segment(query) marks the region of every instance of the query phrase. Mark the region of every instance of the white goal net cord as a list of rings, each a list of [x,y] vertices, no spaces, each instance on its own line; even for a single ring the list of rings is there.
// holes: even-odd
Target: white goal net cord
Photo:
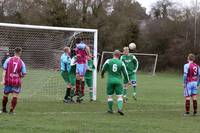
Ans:
[[[60,59],[64,46],[70,46],[73,50],[75,43],[75,38],[79,37],[88,45],[89,45],[94,56],[94,64],[97,69],[97,38],[98,34],[96,29],[71,28],[60,27],[42,26],[16,24],[0,23],[0,47],[8,50],[11,55],[15,47],[22,47],[23,51],[22,58],[26,65],[28,70],[27,76],[25,79],[24,77],[22,98],[27,98],[32,97],[37,99],[39,97],[44,97],[52,99],[62,99],[65,91],[66,85],[61,77],[60,72],[55,71],[59,69]],[[93,99],[96,100],[96,84],[97,72],[95,69],[93,77]]]
[[[139,70],[148,72],[152,74],[154,76],[156,72],[156,68],[158,59],[158,54],[154,54],[142,53],[129,53],[135,55],[139,62]],[[113,52],[107,51],[103,51],[102,53],[99,67],[101,71],[101,69],[103,64],[106,60],[107,59],[112,58],[113,54]]]

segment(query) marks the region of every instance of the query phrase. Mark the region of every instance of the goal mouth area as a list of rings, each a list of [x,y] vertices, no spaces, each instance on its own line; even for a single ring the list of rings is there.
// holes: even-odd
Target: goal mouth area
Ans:
[[[66,45],[72,48],[75,44],[75,37],[79,37],[83,38],[83,42],[90,46],[92,53],[94,56],[94,65],[96,69],[97,64],[98,42],[98,30],[96,29],[75,28],[47,26],[35,25],[14,24],[6,23],[0,23],[0,39],[1,47],[7,47],[9,52],[13,55],[13,49],[16,47],[22,47],[22,58],[28,69],[27,75],[24,79],[23,87],[26,88],[24,94],[26,95],[34,89],[37,94],[43,94],[47,96],[47,97],[51,97],[54,92],[58,97],[62,97],[62,93],[65,87],[64,82],[60,77],[60,73],[56,72],[51,72],[60,68],[60,57],[63,53],[63,49]],[[95,68],[93,75],[93,100],[96,100],[97,76],[97,71]],[[53,84],[57,84],[59,87],[57,91],[54,91],[51,89],[58,88]],[[52,81],[52,77],[56,77],[58,78]],[[41,87],[37,87],[37,84],[41,85]],[[26,78],[30,80],[29,82]],[[31,72],[29,76],[30,70]],[[32,95],[33,97],[36,95]]]
[[[155,76],[156,72],[156,68],[158,59],[158,54],[141,53],[140,53],[128,53],[131,54],[135,55],[139,62],[139,65],[138,72],[142,74],[149,73],[154,76]],[[106,51],[103,51],[101,55],[101,58],[99,66],[99,70],[103,69],[102,68],[103,63],[107,60],[106,59],[112,58],[113,57],[113,53],[115,52]],[[105,54],[109,54],[109,56],[105,57]],[[144,59],[144,57],[148,57],[150,59]],[[123,53],[120,54],[123,55]],[[142,58],[143,56],[143,60]]]

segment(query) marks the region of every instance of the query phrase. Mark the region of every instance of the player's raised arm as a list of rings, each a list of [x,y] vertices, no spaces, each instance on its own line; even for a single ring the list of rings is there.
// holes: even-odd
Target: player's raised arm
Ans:
[[[86,52],[89,57],[92,57],[89,46],[86,45]]]
[[[133,67],[133,72],[136,73],[138,69],[139,65],[139,63],[136,57],[133,55],[133,63],[136,64],[134,68]]]
[[[122,61],[122,72],[125,79],[125,81],[129,82],[129,78],[127,70],[125,65]],[[126,82],[125,84],[127,84]]]

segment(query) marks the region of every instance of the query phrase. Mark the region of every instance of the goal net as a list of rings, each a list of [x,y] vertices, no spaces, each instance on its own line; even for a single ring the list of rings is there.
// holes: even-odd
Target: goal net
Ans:
[[[59,100],[63,99],[64,94],[66,90],[66,84],[62,78],[59,71],[60,66],[60,57],[63,52],[63,47],[68,46],[73,50],[75,46],[75,39],[78,37],[82,39],[84,43],[85,43],[90,47],[93,52],[94,58],[94,65],[97,66],[97,30],[95,29],[70,28],[61,27],[39,26],[14,24],[0,23],[0,43],[2,48],[8,48],[9,53],[12,55],[15,47],[22,47],[23,51],[22,58],[25,63],[27,67],[27,76],[23,80],[22,88],[21,99],[31,99],[35,98],[36,100],[41,98],[49,100]],[[95,69],[93,77],[93,99],[96,100],[96,78],[97,72]]]
[[[139,73],[146,73],[154,76],[156,71],[157,62],[158,58],[158,54],[154,54],[140,53],[131,53],[129,54],[134,54],[138,60],[139,64],[139,68],[138,69]],[[100,70],[101,69],[104,62],[108,59],[109,59],[113,57],[113,52],[105,51],[102,52],[100,63],[99,66]]]

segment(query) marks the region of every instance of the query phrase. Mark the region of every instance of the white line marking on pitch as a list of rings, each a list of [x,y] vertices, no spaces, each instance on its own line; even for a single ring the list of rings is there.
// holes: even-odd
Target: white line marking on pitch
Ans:
[[[49,115],[60,114],[103,114],[107,112],[105,111],[98,111],[100,112],[96,111],[98,112],[29,112],[30,114],[39,115],[48,115],[51,114]],[[176,112],[183,111],[179,109],[175,109],[173,110],[127,110],[123,111],[126,113],[127,112]]]

